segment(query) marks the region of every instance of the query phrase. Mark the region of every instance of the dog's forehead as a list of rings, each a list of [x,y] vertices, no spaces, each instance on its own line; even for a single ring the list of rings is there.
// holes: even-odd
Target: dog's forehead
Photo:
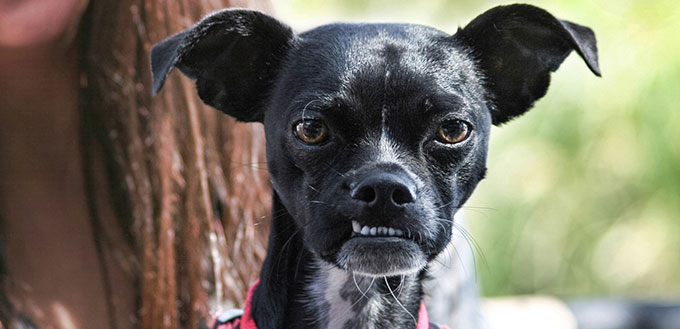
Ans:
[[[325,25],[304,33],[300,35],[300,43],[302,52],[311,52],[312,56],[319,55],[319,50],[324,50],[322,56],[333,56],[336,60],[336,64],[343,64],[348,67],[359,67],[371,64],[381,64],[374,61],[394,60],[396,56],[406,53],[428,55],[426,52],[432,52],[432,56],[438,47],[433,47],[437,41],[447,39],[450,35],[430,27],[412,24],[356,24],[340,23],[336,24]]]
[[[480,79],[474,64],[466,49],[456,42],[455,37],[430,27],[410,24],[330,24],[301,34],[296,48],[292,55],[289,70],[290,79],[296,81],[295,85],[300,86],[301,97],[328,97],[340,96],[364,104],[375,100],[398,99],[415,102],[438,95],[449,96],[449,99],[468,99],[472,96],[482,95]],[[309,101],[304,99],[296,99],[299,103]]]

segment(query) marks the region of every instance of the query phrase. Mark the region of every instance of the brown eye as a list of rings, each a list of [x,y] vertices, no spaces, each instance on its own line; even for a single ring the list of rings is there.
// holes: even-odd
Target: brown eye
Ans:
[[[327,127],[321,120],[308,119],[296,122],[294,129],[294,132],[297,138],[307,144],[318,144],[325,141],[327,138]]]
[[[471,129],[470,125],[466,122],[459,120],[450,120],[444,122],[440,127],[438,131],[437,139],[441,142],[451,144],[459,143],[465,140],[470,134]]]

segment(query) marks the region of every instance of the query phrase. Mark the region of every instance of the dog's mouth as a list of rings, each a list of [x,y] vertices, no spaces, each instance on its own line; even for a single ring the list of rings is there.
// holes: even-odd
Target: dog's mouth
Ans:
[[[423,269],[427,263],[427,257],[420,246],[415,240],[411,231],[394,227],[361,225],[358,221],[352,221],[352,236],[344,242],[337,253],[335,259],[338,266],[348,271],[362,275],[376,277],[402,275],[417,272]]]
[[[408,229],[405,233],[403,229],[397,228],[381,226],[373,227],[366,225],[361,225],[358,221],[352,220],[352,237],[400,237],[409,239],[413,238],[411,233]]]

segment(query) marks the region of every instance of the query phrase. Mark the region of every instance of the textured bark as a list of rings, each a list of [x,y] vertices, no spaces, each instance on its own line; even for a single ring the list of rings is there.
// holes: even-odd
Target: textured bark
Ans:
[[[265,252],[266,231],[271,197],[264,156],[264,138],[260,124],[241,124],[203,105],[196,94],[193,82],[177,73],[170,75],[161,94],[152,97],[148,54],[153,44],[188,27],[202,16],[214,10],[232,5],[267,9],[266,4],[247,2],[177,0],[126,0],[116,1],[94,0],[85,19],[86,28],[82,89],[86,130],[97,139],[106,154],[115,209],[134,246],[139,268],[139,327],[144,329],[161,328],[198,328],[198,324],[220,307],[237,306],[243,299],[248,286],[255,278]],[[98,186],[95,191],[107,190]]]

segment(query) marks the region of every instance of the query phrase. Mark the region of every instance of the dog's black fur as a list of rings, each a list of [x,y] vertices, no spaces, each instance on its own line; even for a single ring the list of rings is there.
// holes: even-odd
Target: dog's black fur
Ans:
[[[421,284],[428,265],[450,242],[454,215],[484,176],[490,124],[501,124],[525,112],[547,92],[550,76],[573,49],[581,56],[594,74],[599,75],[595,37],[591,29],[558,19],[542,9],[524,4],[492,8],[452,35],[425,26],[405,24],[331,24],[298,35],[276,19],[250,10],[225,10],[210,15],[191,28],[156,45],[152,51],[153,87],[157,93],[174,66],[196,81],[199,97],[206,103],[242,121],[264,122],[267,144],[267,159],[274,191],[272,226],[267,255],[252,303],[252,314],[259,328],[413,328],[422,296]]]

